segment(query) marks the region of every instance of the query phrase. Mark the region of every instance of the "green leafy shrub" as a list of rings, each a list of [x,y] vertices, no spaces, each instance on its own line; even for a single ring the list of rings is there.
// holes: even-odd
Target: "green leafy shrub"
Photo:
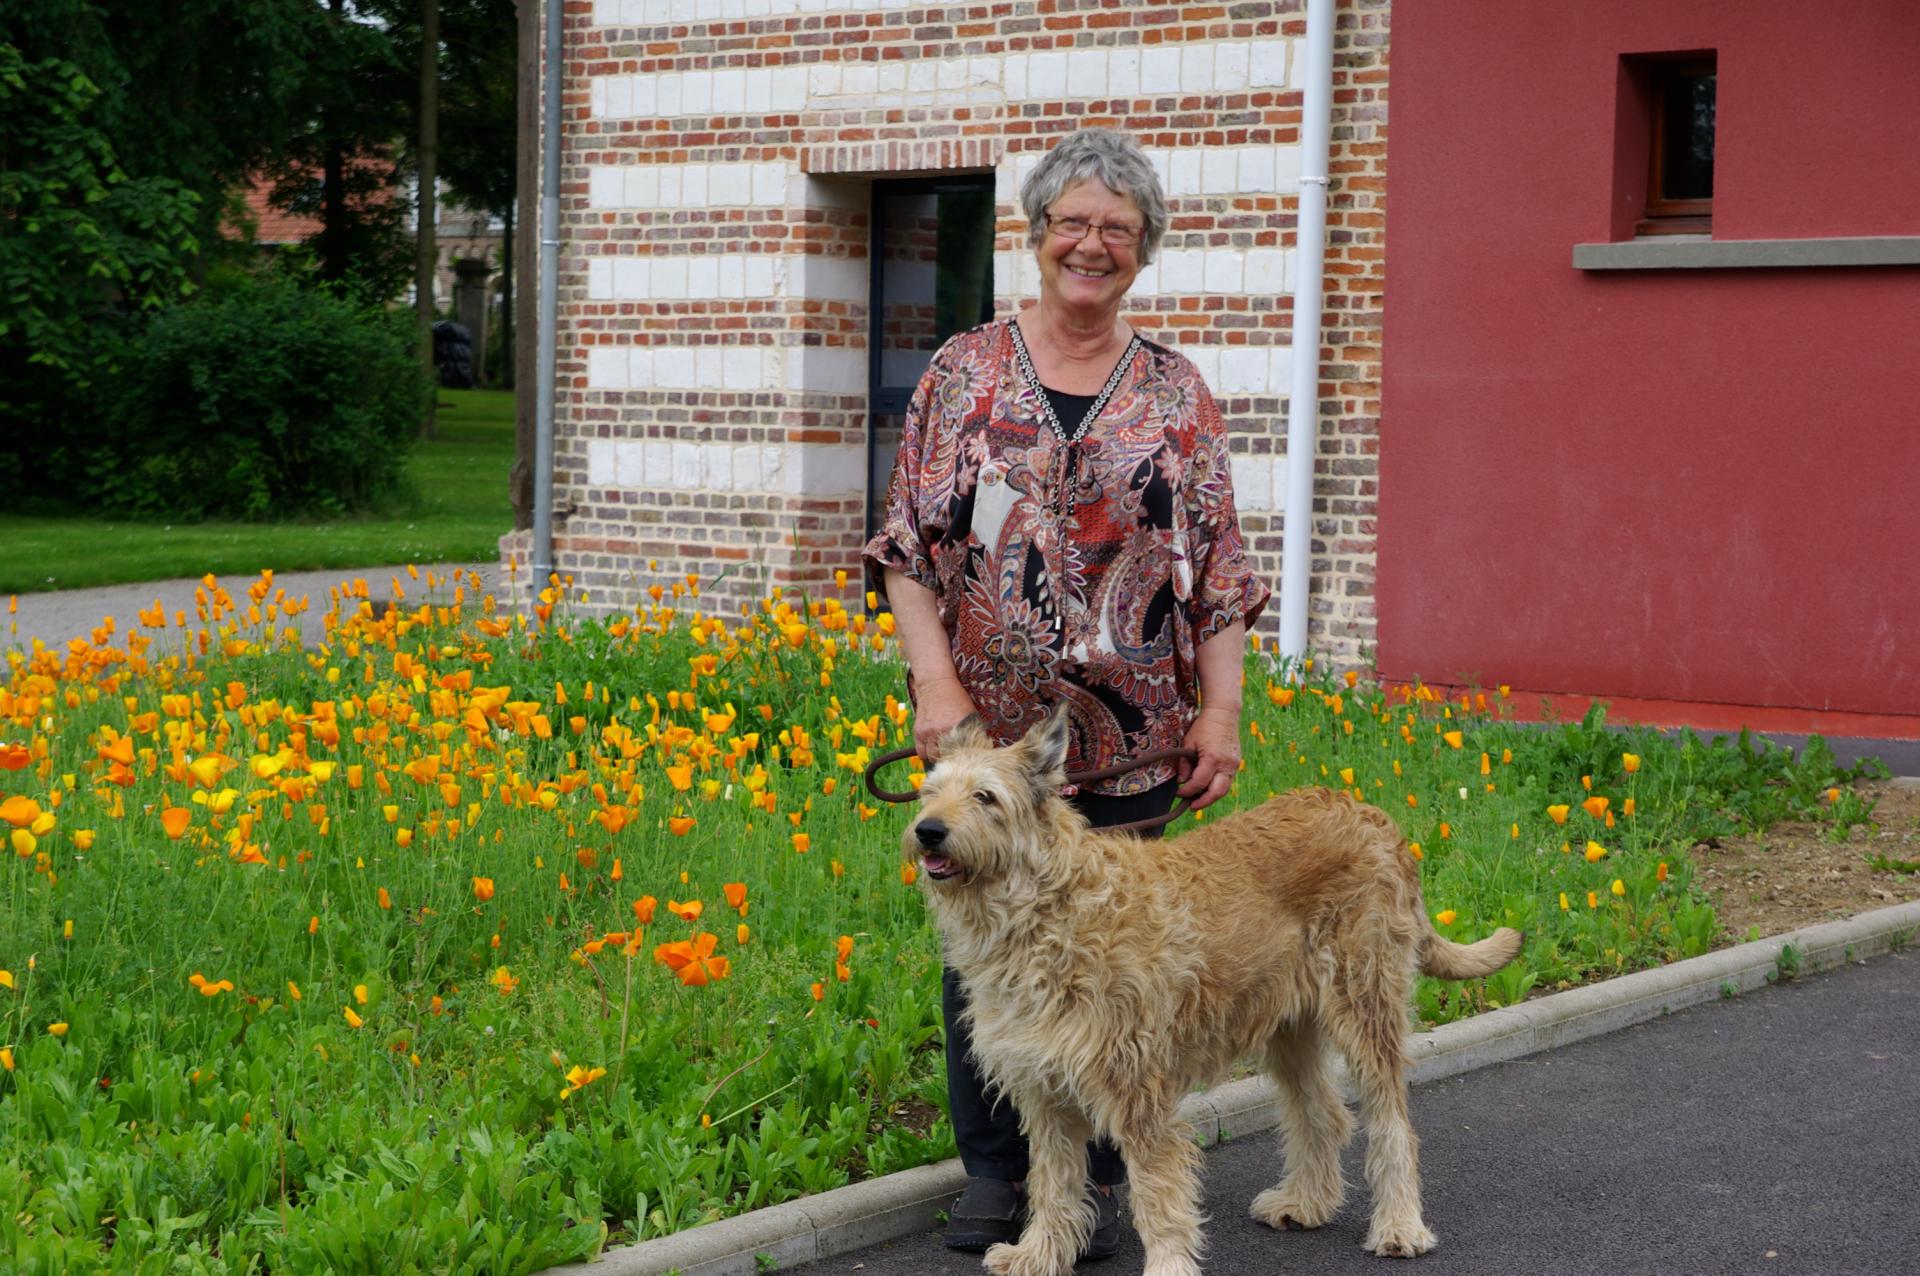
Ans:
[[[243,282],[221,297],[175,307],[155,317],[133,341],[111,414],[84,431],[78,483],[98,507],[110,512],[188,520],[217,517],[258,520],[338,514],[378,506],[401,491],[403,463],[417,431],[430,385],[416,354],[411,318],[332,291],[304,288],[276,275]]]

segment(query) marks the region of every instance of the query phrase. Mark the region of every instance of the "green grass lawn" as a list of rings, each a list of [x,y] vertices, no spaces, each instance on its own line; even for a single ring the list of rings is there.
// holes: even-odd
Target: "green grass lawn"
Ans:
[[[513,455],[514,406],[512,392],[441,390],[437,437],[418,446],[408,461],[408,474],[419,496],[412,507],[396,515],[322,522],[177,524],[0,514],[0,593],[20,593],[227,573],[250,573],[269,567],[281,572],[417,563],[489,560],[497,555],[497,538],[512,527],[507,479]]]

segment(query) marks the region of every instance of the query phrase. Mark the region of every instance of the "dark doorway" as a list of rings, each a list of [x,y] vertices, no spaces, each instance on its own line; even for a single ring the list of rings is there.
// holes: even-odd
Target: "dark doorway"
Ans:
[[[952,335],[993,318],[993,256],[996,204],[991,173],[922,179],[877,181],[873,184],[869,340],[870,351],[866,534],[870,537],[877,526],[907,406],[935,351]]]

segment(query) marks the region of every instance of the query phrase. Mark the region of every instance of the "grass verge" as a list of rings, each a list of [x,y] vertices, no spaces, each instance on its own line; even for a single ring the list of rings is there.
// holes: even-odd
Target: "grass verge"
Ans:
[[[514,407],[512,392],[441,390],[437,437],[417,444],[407,463],[414,498],[395,514],[320,522],[173,524],[63,516],[0,514],[0,538],[9,550],[0,563],[0,593],[22,593],[198,576],[207,572],[250,574],[266,563],[281,571],[341,569],[409,562],[472,562],[496,558],[498,537],[512,528],[507,479],[513,456]]]
[[[378,610],[335,592],[322,645],[304,650],[276,636],[268,597],[220,599],[207,629],[127,622],[118,645],[11,655],[0,712],[0,1248],[23,1270],[520,1271],[951,1155],[940,1047],[937,944],[897,845],[908,811],[871,803],[857,782],[868,756],[908,733],[888,618],[863,615],[858,598],[770,599],[727,620],[695,619],[689,581],[662,577],[659,606],[614,619],[529,628],[479,600]],[[1542,731],[1507,724],[1497,690],[1447,702],[1422,689],[1286,683],[1256,651],[1248,654],[1248,761],[1231,798],[1207,819],[1304,782],[1355,790],[1395,815],[1419,858],[1435,924],[1464,942],[1511,924],[1531,937],[1511,971],[1475,984],[1420,984],[1418,1015],[1440,1023],[1529,993],[1705,951],[1716,931],[1711,906],[1691,888],[1686,847],[1705,831],[1813,812],[1841,772],[1814,746],[1798,760],[1751,745],[1608,731],[1599,717]],[[251,600],[267,609],[262,628],[234,624]]]

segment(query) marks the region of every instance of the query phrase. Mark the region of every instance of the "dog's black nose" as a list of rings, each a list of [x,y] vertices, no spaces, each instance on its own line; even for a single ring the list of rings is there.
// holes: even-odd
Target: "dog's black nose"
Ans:
[[[944,822],[936,819],[922,820],[915,828],[916,837],[922,847],[932,850],[937,849],[944,843],[949,831]]]

